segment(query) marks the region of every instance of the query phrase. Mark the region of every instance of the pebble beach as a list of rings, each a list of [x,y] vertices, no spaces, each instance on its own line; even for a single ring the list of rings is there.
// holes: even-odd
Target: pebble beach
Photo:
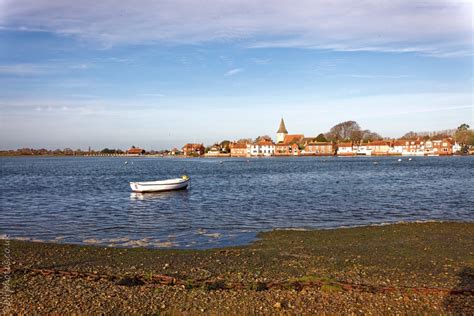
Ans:
[[[74,313],[94,313],[225,314],[292,314],[337,313],[376,314],[413,313],[436,314],[473,314],[474,308],[474,223],[430,222],[325,230],[276,230],[259,234],[259,240],[246,246],[201,250],[162,250],[142,248],[118,248],[6,240],[2,240],[3,265],[2,292],[4,312],[25,314]]]

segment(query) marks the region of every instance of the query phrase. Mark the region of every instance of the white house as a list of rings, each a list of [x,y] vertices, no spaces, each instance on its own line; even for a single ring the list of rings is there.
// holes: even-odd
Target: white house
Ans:
[[[403,148],[402,155],[423,156],[424,154],[425,146],[423,141],[415,140],[406,140],[404,145]]]
[[[349,143],[342,143],[338,144],[337,155],[344,156],[352,156],[356,154],[356,152],[354,151],[352,142],[347,142]]]
[[[389,150],[389,154],[396,155],[402,155],[405,145],[405,141],[403,140],[397,140],[393,142],[392,145]]]
[[[273,142],[264,140],[257,143],[251,144],[250,147],[250,155],[253,156],[273,156],[275,153],[275,145]]]
[[[362,155],[371,156],[372,154],[372,149],[366,144],[360,144],[362,145],[354,146],[353,145],[353,150],[355,151],[357,155]]]

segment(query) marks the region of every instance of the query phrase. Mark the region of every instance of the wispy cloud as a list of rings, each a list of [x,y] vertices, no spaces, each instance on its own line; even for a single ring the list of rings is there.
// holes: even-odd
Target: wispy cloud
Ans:
[[[102,0],[98,6],[97,1],[89,0],[69,2],[42,0],[8,0],[3,2],[0,27],[6,30],[45,31],[96,41],[104,47],[120,44],[165,42],[169,43],[234,42],[247,47],[296,47],[340,51],[374,51],[398,53],[412,52],[441,57],[451,57],[472,55],[472,1],[456,1],[394,0],[390,1],[314,0],[302,0],[295,4],[288,1],[272,0],[266,1],[232,0],[228,1],[210,0],[205,2],[180,0],[172,1],[138,1],[117,3],[112,0]]]
[[[257,65],[267,65],[271,63],[271,59],[269,58],[254,58],[250,59],[251,62]]]
[[[410,76],[408,75],[393,75],[375,74],[344,74],[340,75],[334,75],[335,77],[339,77],[339,76],[343,77],[347,77],[363,79],[397,79],[410,78]]]
[[[141,93],[137,95],[140,97],[146,97],[157,98],[161,98],[165,96],[164,94],[160,93]]]
[[[12,64],[10,65],[0,65],[0,74],[9,75],[21,76],[26,75],[38,75],[43,74],[49,71],[51,68],[47,66],[42,65],[28,64]]]
[[[82,63],[80,64],[71,65],[70,68],[72,69],[83,70],[88,69],[92,67],[91,64],[85,63]]]
[[[456,111],[470,109],[474,110],[474,105],[461,105],[459,106],[437,107],[426,107],[417,109],[415,108],[400,111],[398,110],[394,110],[383,112],[368,114],[360,115],[359,118],[369,118],[390,117],[394,117],[401,116],[409,114],[416,114],[436,112],[443,112]]]
[[[226,77],[233,76],[243,71],[243,69],[237,68],[233,69],[232,69],[226,72],[225,75]]]
[[[91,94],[70,94],[65,96],[71,98],[76,99],[98,99],[99,97],[99,96]]]
[[[65,69],[78,70],[86,70],[92,68],[92,65],[89,63],[77,63],[79,64],[71,63],[66,63],[62,61],[57,62],[53,62],[41,63],[33,64],[35,63],[24,63],[14,64],[0,65],[0,75],[25,76],[45,75],[48,74],[62,72],[67,70]]]

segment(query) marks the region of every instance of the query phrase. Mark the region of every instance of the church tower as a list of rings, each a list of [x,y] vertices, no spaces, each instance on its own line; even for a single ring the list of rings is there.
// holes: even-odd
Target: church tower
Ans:
[[[288,133],[287,128],[286,130],[285,124],[283,119],[282,117],[279,128],[277,132],[277,138],[276,136],[277,143],[281,143],[284,142],[285,137]]]

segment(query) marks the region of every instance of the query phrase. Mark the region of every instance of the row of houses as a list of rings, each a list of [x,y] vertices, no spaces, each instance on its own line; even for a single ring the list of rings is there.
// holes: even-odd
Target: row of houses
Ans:
[[[446,139],[424,140],[404,140],[382,141],[376,141],[363,144],[355,144],[350,142],[337,144],[337,151],[334,153],[341,156],[369,155],[399,155],[422,156],[426,156],[451,155],[462,148],[450,138],[444,138]]]
[[[363,156],[382,155],[414,155],[419,156],[442,155],[451,155],[461,148],[450,139],[442,139],[440,140],[406,140],[384,141],[376,141],[360,144],[355,144],[351,142],[341,143],[322,142],[294,143],[293,144],[279,143],[275,144],[267,141],[250,144],[231,144],[231,149],[230,156],[235,157],[270,156],[331,156],[335,155],[342,156],[355,156],[359,155]]]
[[[359,144],[351,142],[331,143],[333,142],[319,142],[313,137],[306,137],[302,134],[288,134],[283,118],[276,135],[277,142],[275,143],[269,139],[262,139],[256,142],[250,143],[230,143],[230,153],[222,153],[218,146],[214,146],[205,154],[205,149],[203,144],[187,144],[182,148],[185,156],[200,156],[205,155],[211,157],[221,157],[225,156],[238,157],[259,157],[282,156],[352,156],[363,155],[367,156],[376,155],[415,155],[419,156],[432,155],[451,155],[461,149],[460,146],[454,142],[451,138],[420,140],[395,140],[389,141],[383,140],[364,143]]]

